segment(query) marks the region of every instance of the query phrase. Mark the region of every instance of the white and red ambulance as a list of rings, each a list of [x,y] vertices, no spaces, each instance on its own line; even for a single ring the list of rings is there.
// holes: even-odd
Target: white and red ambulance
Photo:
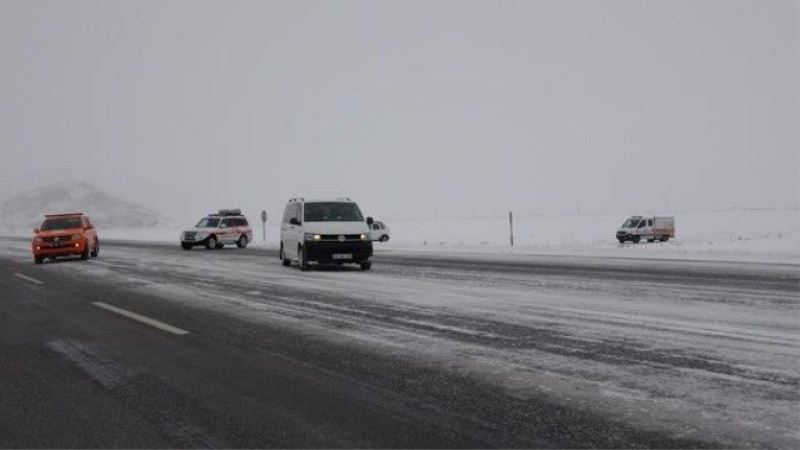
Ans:
[[[182,232],[180,237],[182,249],[189,250],[195,246],[203,246],[207,249],[222,249],[226,244],[231,245],[235,244],[238,248],[245,248],[253,239],[253,231],[240,209],[223,209],[214,214],[210,214],[202,219],[193,227]]]

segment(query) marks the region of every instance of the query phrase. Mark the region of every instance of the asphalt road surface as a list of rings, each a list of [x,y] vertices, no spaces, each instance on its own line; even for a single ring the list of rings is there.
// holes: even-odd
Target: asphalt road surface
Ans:
[[[784,265],[560,257],[440,256],[378,251],[371,272],[336,266],[305,272],[281,266],[274,251],[261,249],[182,250],[176,245],[105,242],[96,261],[65,260],[34,266],[25,241],[0,238],[0,448],[165,447],[427,447],[800,447],[800,273],[797,265]]]

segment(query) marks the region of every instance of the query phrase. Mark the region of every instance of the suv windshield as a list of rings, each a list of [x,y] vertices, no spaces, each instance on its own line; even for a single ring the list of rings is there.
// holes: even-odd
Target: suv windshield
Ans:
[[[67,229],[82,228],[82,223],[80,217],[66,217],[64,218],[57,218],[49,219],[45,220],[41,227],[42,232],[43,231],[62,230]]]
[[[330,221],[351,222],[364,222],[363,217],[358,207],[355,203],[343,202],[316,202],[314,203],[305,203],[304,208],[304,220],[308,222],[326,222]]]
[[[203,218],[197,223],[196,228],[215,228],[219,225],[220,219],[218,218]]]

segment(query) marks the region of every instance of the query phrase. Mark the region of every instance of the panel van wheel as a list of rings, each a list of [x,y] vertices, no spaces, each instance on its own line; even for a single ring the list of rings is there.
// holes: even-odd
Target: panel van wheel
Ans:
[[[238,248],[246,248],[248,244],[248,239],[246,235],[241,235],[239,239],[236,244]]]
[[[98,239],[95,239],[94,246],[94,248],[91,254],[92,259],[93,258],[97,258],[99,255],[100,244]]]
[[[283,243],[281,243],[281,245],[279,255],[280,260],[281,259],[283,267],[284,266],[290,266],[291,264],[291,260],[285,257],[285,255]]]
[[[306,261],[303,248],[300,245],[298,248],[298,261],[300,268],[301,271],[308,271],[310,268],[309,263]]]
[[[44,260],[44,258],[42,257],[34,257],[34,260],[35,264],[43,264]]]
[[[360,266],[361,270],[366,271],[370,270],[372,265],[371,261],[364,261],[360,263]]]
[[[206,249],[213,249],[217,248],[217,241],[215,237],[213,236],[207,240],[205,245]]]
[[[669,236],[662,236],[660,240],[662,242],[667,242],[669,240]]]
[[[638,244],[640,241],[641,237],[639,236],[633,236],[631,239],[633,243]]]

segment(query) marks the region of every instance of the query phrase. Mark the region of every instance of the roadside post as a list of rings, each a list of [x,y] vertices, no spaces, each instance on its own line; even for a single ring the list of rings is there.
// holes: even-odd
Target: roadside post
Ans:
[[[261,213],[262,229],[262,240],[266,242],[266,232],[265,227],[267,219],[267,212],[263,209]]]
[[[509,220],[510,240],[510,246],[514,247],[513,246],[514,244],[514,240],[513,219],[513,214],[510,210],[509,213]]]

